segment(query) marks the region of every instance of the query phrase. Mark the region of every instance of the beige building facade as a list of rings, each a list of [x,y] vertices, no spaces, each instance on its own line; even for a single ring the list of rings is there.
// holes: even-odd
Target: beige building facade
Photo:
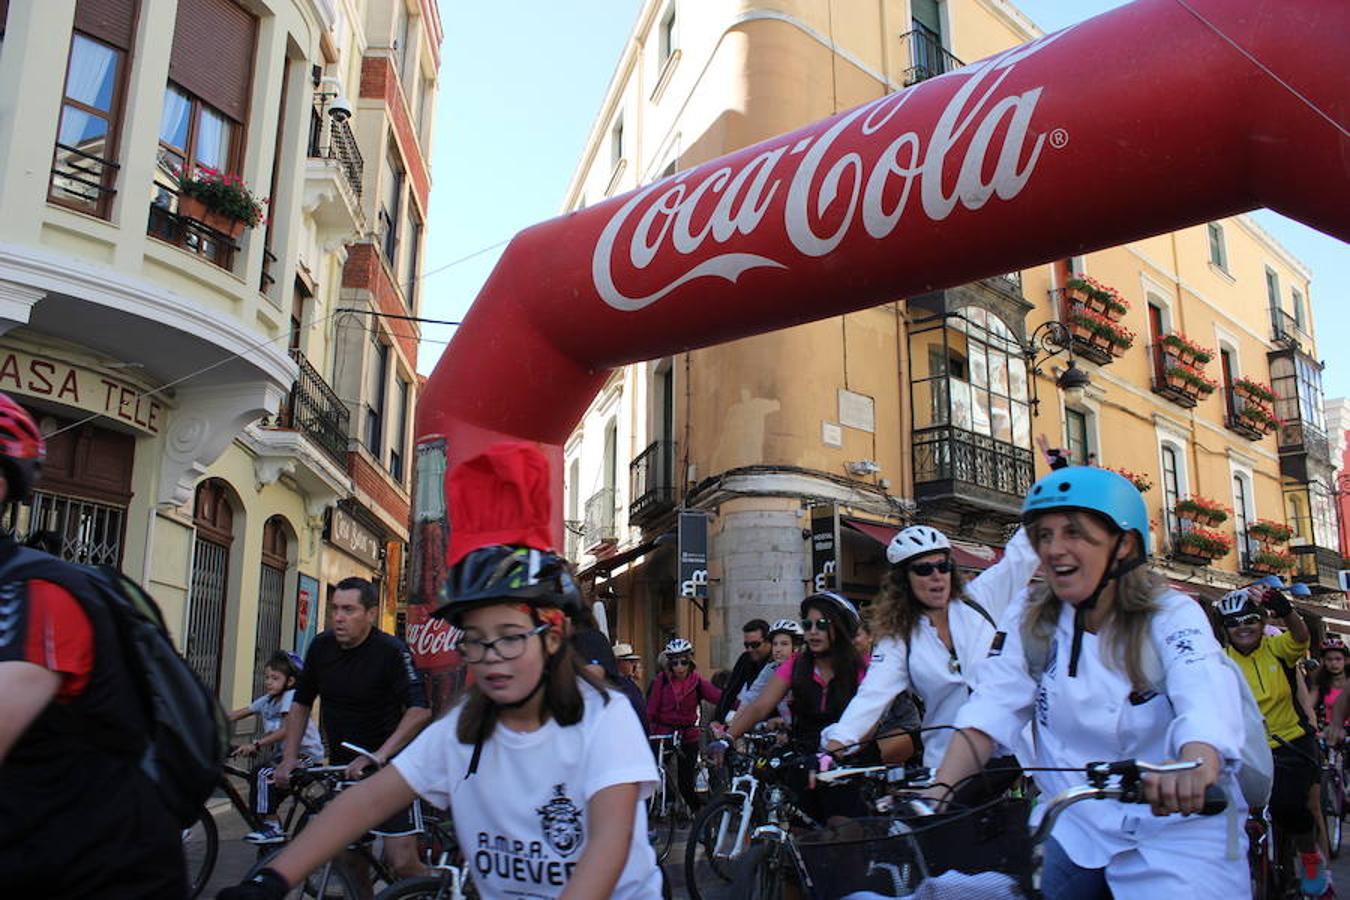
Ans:
[[[864,603],[884,573],[884,540],[915,520],[936,524],[958,541],[960,564],[972,571],[990,564],[1015,525],[1023,493],[1045,468],[1035,437],[1094,462],[1147,476],[1156,561],[1171,579],[1206,597],[1252,579],[1267,552],[1283,574],[1328,592],[1325,507],[1320,498],[1328,478],[1309,271],[1249,218],[1241,216],[777,332],[616,370],[563,449],[568,551],[608,613],[615,639],[633,642],[651,659],[673,633],[692,639],[702,665],[729,668],[740,648],[739,625],[751,618],[795,617],[801,597],[827,583]],[[1035,24],[1004,0],[894,0],[844,5],[817,0],[782,3],[650,1],[638,16],[563,202],[577,209],[932,77],[1041,35]],[[705,512],[710,530],[707,603],[678,597],[676,518],[680,509]],[[1204,525],[1175,508],[1195,497],[1228,509],[1212,558],[1198,556],[1189,535]],[[1290,525],[1286,542],[1259,542],[1248,531],[1260,518]],[[1058,390],[1071,353],[1087,387]],[[1111,304],[1077,294],[1086,277],[1100,283]],[[1184,335],[1212,358],[1197,362],[1168,335]],[[1097,321],[1128,346],[1069,324]],[[1273,400],[1250,396],[1242,377],[1274,389]],[[1312,603],[1328,615],[1344,598],[1323,592]],[[1283,423],[1268,431],[1260,410]]]
[[[409,0],[7,0],[0,7],[0,373],[0,388],[35,413],[50,450],[37,496],[4,523],[22,539],[40,540],[68,559],[118,566],[159,600],[181,649],[227,707],[247,701],[259,688],[262,662],[274,649],[301,647],[323,622],[323,601],[337,579],[354,574],[375,578],[386,592],[388,627],[396,626],[400,551],[406,542],[409,430],[415,394],[416,322],[416,287],[429,181],[426,158],[441,33],[434,3]],[[240,178],[256,197],[267,198],[264,220],[242,228],[193,208],[181,193],[177,172],[211,169]]]

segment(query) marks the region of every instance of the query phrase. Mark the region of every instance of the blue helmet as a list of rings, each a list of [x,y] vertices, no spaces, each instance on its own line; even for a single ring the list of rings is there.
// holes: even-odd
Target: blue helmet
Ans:
[[[1032,487],[1024,500],[1021,517],[1025,525],[1040,515],[1050,511],[1083,510],[1102,515],[1123,531],[1136,531],[1140,537],[1143,558],[1151,553],[1151,538],[1147,507],[1141,493],[1130,480],[1108,469],[1092,466],[1074,466],[1054,471],[1038,480]]]
[[[1302,582],[1295,582],[1287,589],[1290,595],[1298,597],[1311,597],[1312,593],[1308,585]]]

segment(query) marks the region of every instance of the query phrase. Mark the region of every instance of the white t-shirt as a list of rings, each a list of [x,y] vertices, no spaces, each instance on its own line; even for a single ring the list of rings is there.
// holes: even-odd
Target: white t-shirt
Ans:
[[[662,881],[648,838],[644,803],[658,777],[653,758],[632,705],[617,691],[609,692],[608,704],[590,685],[580,683],[585,709],[581,722],[565,728],[552,719],[533,732],[520,733],[498,724],[483,746],[476,774],[466,777],[475,747],[461,742],[455,734],[462,704],[426,729],[391,762],[411,787],[432,805],[452,810],[457,835],[474,882],[484,898],[551,898],[560,896],[585,848],[589,799],[611,785],[639,783],[640,791],[626,864],[611,896],[625,900],[660,898]]]
[[[259,717],[263,725],[264,734],[270,734],[282,728],[293,700],[294,690],[290,688],[277,697],[265,693],[253,701],[248,708]],[[311,716],[301,740],[300,756],[316,761],[322,760],[326,753],[316,725]]]

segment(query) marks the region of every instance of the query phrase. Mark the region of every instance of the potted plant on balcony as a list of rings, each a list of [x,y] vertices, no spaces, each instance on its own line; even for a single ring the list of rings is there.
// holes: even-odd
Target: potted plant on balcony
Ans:
[[[1133,344],[1136,336],[1135,332],[1119,324],[1116,324],[1111,347],[1112,355],[1118,358],[1123,357]]]
[[[1152,487],[1152,483],[1148,476],[1140,473],[1136,473],[1124,468],[1103,467],[1120,475],[1133,483],[1137,490],[1143,493],[1149,491]]]
[[[1247,532],[1248,536],[1264,545],[1287,542],[1293,535],[1293,528],[1283,523],[1267,519],[1258,519],[1258,521],[1248,526]]]
[[[1263,547],[1250,555],[1247,568],[1251,572],[1263,574],[1276,574],[1290,570],[1295,566],[1294,556],[1288,552],[1271,550]]]
[[[1105,315],[1113,321],[1121,321],[1128,312],[1130,308],[1129,303],[1117,292],[1111,288],[1106,304]]]
[[[1271,388],[1267,385],[1246,377],[1240,377],[1233,382],[1233,390],[1240,398],[1269,404],[1275,402],[1276,398]]]
[[[202,223],[211,229],[237,239],[245,227],[254,227],[264,220],[264,207],[269,201],[255,197],[238,175],[224,173],[208,167],[185,167],[177,172],[179,200],[178,214]]]
[[[1164,350],[1176,358],[1182,364],[1191,364],[1194,360],[1194,354],[1190,345],[1180,333],[1172,332],[1162,336],[1159,341]]]
[[[1200,371],[1194,370],[1189,373],[1189,385],[1191,396],[1201,399],[1207,397],[1217,389],[1217,381],[1209,378]]]
[[[1213,500],[1199,496],[1193,496],[1176,501],[1174,511],[1177,516],[1188,519],[1199,525],[1211,527],[1219,525],[1226,521],[1229,515],[1229,510],[1221,504]]]
[[[1086,340],[1090,340],[1095,330],[1096,324],[1096,314],[1084,308],[1073,309],[1068,318],[1068,322],[1071,333],[1074,337]]]
[[[1233,539],[1217,531],[1201,527],[1197,527],[1177,534],[1176,542],[1178,551],[1184,555],[1212,560],[1221,558],[1232,549]]]
[[[1169,366],[1165,371],[1165,379],[1168,387],[1174,388],[1180,390],[1185,390],[1189,383],[1188,375],[1190,371],[1185,367],[1178,364]]]

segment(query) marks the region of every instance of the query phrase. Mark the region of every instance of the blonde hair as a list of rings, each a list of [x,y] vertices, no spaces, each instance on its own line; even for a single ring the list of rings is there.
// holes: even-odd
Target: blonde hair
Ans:
[[[1147,640],[1151,617],[1159,609],[1158,598],[1166,589],[1165,581],[1146,565],[1139,565],[1116,578],[1114,599],[1102,631],[1105,661],[1127,675],[1135,691],[1142,692],[1153,689],[1144,672],[1143,653]],[[1020,626],[1023,643],[1028,648],[1048,646],[1056,627],[1063,604],[1046,583],[1030,591]],[[1090,513],[1095,521],[1104,525],[1117,536],[1122,533],[1102,517]],[[1035,521],[1027,528],[1035,545]],[[1069,512],[1070,519],[1080,516],[1081,512]],[[1117,565],[1114,559],[1109,564]]]

